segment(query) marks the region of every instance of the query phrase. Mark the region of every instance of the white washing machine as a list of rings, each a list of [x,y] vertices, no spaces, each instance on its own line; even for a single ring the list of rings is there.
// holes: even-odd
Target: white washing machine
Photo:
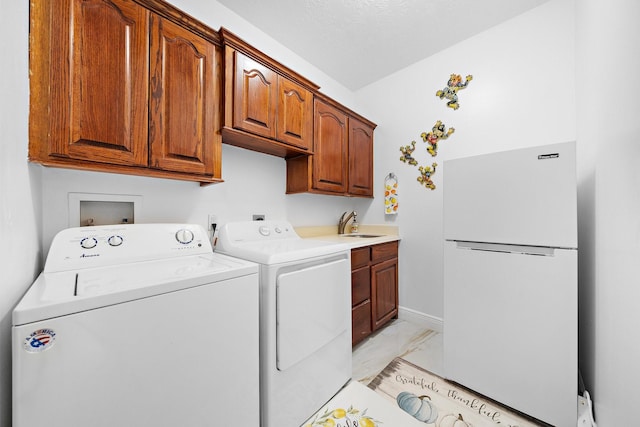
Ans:
[[[43,271],[14,310],[12,333],[13,369],[13,427],[44,425],[51,427],[87,426],[98,427],[218,426],[227,425],[257,426],[259,422],[259,385],[258,266],[253,263],[213,253],[207,234],[200,226],[186,224],[133,224],[129,225],[74,228],[62,231],[54,239]]]
[[[217,251],[260,264],[260,311],[261,413],[262,427],[297,427],[319,409],[350,380],[352,371],[351,330],[350,252],[348,246],[335,243],[301,239],[287,221],[251,221],[229,223],[220,228]]]

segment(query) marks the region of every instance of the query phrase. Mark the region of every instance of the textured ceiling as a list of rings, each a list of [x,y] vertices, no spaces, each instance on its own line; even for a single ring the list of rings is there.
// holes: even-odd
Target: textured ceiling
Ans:
[[[281,43],[349,89],[355,90],[375,81],[541,4],[549,0],[217,0],[221,3]]]

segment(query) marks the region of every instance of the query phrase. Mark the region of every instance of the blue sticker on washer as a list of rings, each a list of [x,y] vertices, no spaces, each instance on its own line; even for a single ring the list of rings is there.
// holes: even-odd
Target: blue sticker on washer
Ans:
[[[51,329],[44,328],[46,329],[40,329],[35,331],[24,340],[23,345],[24,350],[31,353],[41,352],[48,349],[54,344],[56,337],[56,333]]]

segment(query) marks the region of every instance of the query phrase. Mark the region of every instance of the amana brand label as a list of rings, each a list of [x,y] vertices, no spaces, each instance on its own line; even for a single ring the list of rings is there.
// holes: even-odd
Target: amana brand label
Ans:
[[[56,333],[51,329],[44,328],[35,331],[25,338],[23,345],[24,350],[30,353],[34,353],[41,352],[48,349],[54,344],[56,337]]]
[[[559,158],[559,153],[551,153],[547,154],[544,154],[538,155],[538,159],[541,160],[550,159]]]

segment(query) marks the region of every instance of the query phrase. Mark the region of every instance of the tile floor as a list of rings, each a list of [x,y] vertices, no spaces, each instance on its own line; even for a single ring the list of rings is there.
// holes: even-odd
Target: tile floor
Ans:
[[[442,341],[442,334],[431,330],[423,326],[405,320],[395,319],[387,326],[364,340],[353,349],[353,379],[366,385],[396,357],[400,357],[433,373],[442,376],[443,372]]]

